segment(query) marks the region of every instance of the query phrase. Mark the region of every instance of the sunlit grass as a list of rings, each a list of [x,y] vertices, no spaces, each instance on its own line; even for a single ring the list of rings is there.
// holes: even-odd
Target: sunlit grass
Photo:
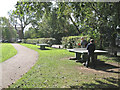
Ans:
[[[91,87],[93,88],[98,86],[103,88],[108,87],[111,85],[112,85],[115,87],[119,86],[118,85],[116,81],[116,83],[112,83],[115,79],[115,81],[118,80],[114,78],[110,81],[109,80],[109,76],[105,74],[101,74],[96,72],[89,71],[85,71],[88,69],[84,69],[82,70],[79,68],[84,67],[82,64],[83,63],[76,63],[76,61],[74,60],[69,60],[69,57],[74,57],[75,53],[72,53],[66,50],[62,49],[46,48],[51,50],[42,50],[38,49],[39,47],[39,46],[27,44],[21,44],[36,51],[39,53],[39,58],[35,65],[24,75],[23,75],[21,79],[20,79],[9,87],[12,88],[78,88],[83,87],[87,88]],[[115,76],[118,74],[113,74],[113,77]],[[108,77],[108,80],[105,78]],[[105,83],[107,84],[104,84]]]
[[[0,43],[0,47],[1,55],[0,53],[1,57],[0,55],[1,58],[0,63],[3,62],[8,59],[12,57],[17,54],[17,50],[9,43],[2,43],[1,45]]]

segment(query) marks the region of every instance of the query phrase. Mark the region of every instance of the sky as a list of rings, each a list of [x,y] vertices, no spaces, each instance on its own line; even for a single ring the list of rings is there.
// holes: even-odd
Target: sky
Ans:
[[[6,18],[10,17],[8,15],[8,11],[16,9],[15,8],[14,6],[17,2],[18,1],[20,0],[1,0],[0,3],[0,17],[8,17]]]

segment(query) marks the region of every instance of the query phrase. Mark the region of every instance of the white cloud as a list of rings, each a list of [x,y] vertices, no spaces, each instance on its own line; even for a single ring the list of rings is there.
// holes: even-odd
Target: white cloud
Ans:
[[[17,2],[18,1],[20,0],[1,0],[0,3],[0,17],[7,17],[8,19],[8,11],[15,9],[14,8],[14,6]]]

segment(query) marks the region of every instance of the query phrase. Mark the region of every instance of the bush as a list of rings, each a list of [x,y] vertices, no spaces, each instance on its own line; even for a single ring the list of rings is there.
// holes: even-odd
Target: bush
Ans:
[[[66,48],[79,48],[80,47],[79,43],[81,42],[81,37],[85,37],[83,38],[88,41],[89,39],[89,37],[85,36],[70,36],[68,37],[63,37],[61,42],[62,42],[63,47]]]
[[[39,38],[35,39],[23,39],[22,41],[23,43],[32,44],[41,44],[45,43],[50,45],[50,46],[54,44],[55,39],[53,38]]]

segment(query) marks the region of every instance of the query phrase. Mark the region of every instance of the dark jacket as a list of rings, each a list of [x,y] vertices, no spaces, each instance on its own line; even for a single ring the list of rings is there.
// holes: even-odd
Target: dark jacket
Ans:
[[[95,48],[95,44],[93,43],[89,43],[87,46],[88,54],[94,54]]]

